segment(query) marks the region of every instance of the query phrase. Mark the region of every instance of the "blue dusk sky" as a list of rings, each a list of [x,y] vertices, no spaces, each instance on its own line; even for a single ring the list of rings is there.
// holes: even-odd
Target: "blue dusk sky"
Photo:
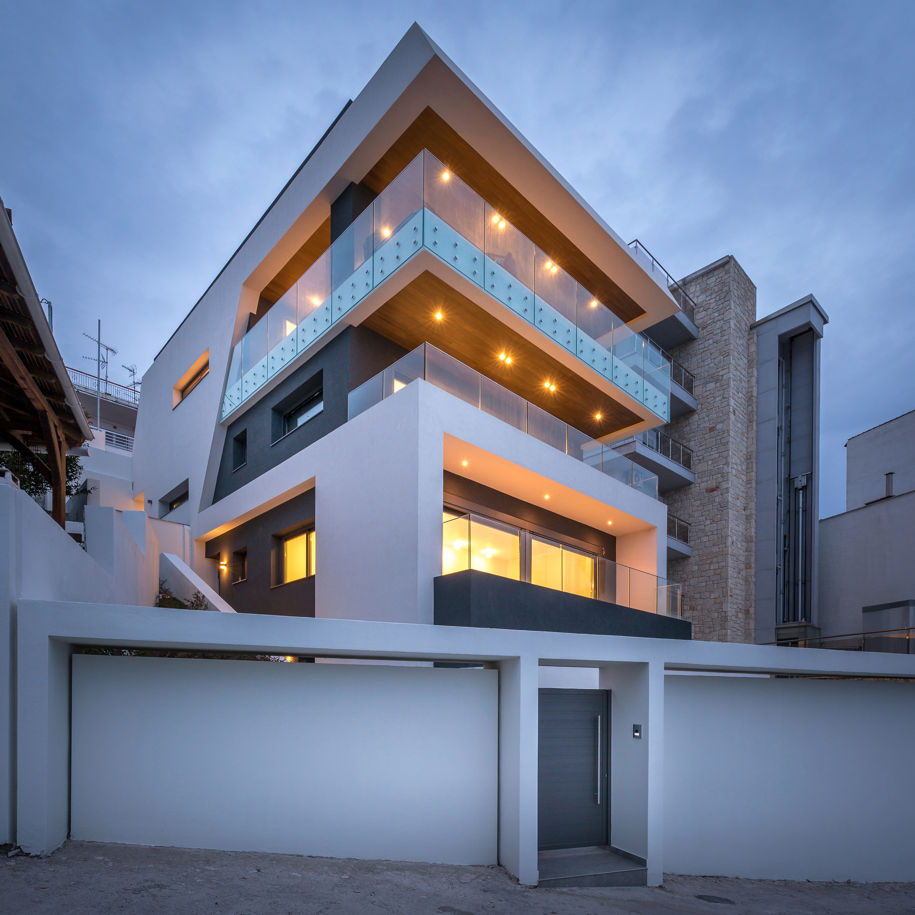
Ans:
[[[345,103],[357,94],[414,19],[622,237],[641,239],[677,277],[732,253],[757,285],[760,318],[812,291],[830,316],[822,349],[822,515],[844,510],[844,443],[850,436],[914,408],[915,264],[915,2],[899,2],[551,2],[365,3],[78,0],[0,0],[0,125],[0,190],[40,295],[54,302],[55,334],[67,364],[92,371],[93,344],[80,335],[102,320],[103,340],[117,348],[110,377],[127,381],[121,363],[136,364],[142,372]]]

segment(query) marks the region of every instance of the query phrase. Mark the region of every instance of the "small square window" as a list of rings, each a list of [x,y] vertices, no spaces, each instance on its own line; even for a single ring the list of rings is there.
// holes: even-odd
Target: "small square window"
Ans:
[[[238,469],[247,463],[247,433],[244,429],[233,438],[232,453],[232,467],[233,471]]]
[[[247,549],[233,551],[232,557],[231,572],[231,580],[233,584],[247,580]]]

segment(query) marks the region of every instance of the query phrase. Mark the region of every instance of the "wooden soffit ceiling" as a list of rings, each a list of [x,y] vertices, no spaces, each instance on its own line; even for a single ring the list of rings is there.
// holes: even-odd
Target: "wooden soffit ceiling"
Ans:
[[[363,324],[410,351],[423,342],[429,342],[458,360],[596,439],[644,422],[641,417],[547,354],[533,343],[511,329],[430,272],[424,272],[371,315]],[[499,357],[504,352],[513,358],[508,367]],[[548,378],[557,389],[550,393],[543,385]],[[436,321],[435,314],[439,309],[444,317]],[[602,420],[594,419],[599,412]]]
[[[588,290],[625,321],[629,322],[643,315],[645,311],[539,211],[499,172],[430,107],[426,107],[363,178],[363,183],[378,195],[425,147],[439,159]]]

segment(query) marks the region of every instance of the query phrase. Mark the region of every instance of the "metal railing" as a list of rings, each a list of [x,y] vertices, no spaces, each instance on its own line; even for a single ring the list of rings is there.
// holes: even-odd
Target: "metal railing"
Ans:
[[[651,275],[657,280],[654,274],[659,273],[666,282],[666,287],[682,311],[695,323],[695,303],[679,282],[670,274],[641,242],[636,238],[628,244],[629,249],[649,261]]]
[[[350,419],[400,390],[415,379],[422,379],[553,447],[640,491],[657,498],[657,477],[614,449],[594,439],[428,343],[424,343],[349,393],[348,415]]]
[[[690,395],[695,396],[694,390],[695,384],[695,376],[678,361],[665,349],[652,339],[652,342],[670,363],[671,367],[671,381],[677,384],[689,393]],[[646,333],[646,337],[651,339],[650,335]]]
[[[689,543],[690,524],[668,512],[667,532],[668,536],[688,545]]]
[[[134,437],[128,434],[105,429],[100,429],[94,426],[89,427],[96,433],[96,438],[103,437],[104,444],[105,448],[113,448],[129,452],[132,452],[134,448]]]
[[[915,654],[915,628],[904,627],[897,629],[880,630],[828,636],[818,636],[791,641],[793,646],[837,650]],[[770,644],[787,645],[785,641],[768,643]]]
[[[639,433],[637,437],[649,448],[680,465],[688,470],[692,470],[693,462],[693,453],[690,448],[675,440],[667,433],[659,429],[650,429]]]
[[[97,395],[99,388],[102,398],[138,407],[140,393],[138,389],[122,385],[73,368],[67,367],[68,375],[76,388],[92,395]]]

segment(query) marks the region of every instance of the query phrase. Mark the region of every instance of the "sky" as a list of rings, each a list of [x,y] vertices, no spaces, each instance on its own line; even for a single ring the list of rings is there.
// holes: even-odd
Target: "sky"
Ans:
[[[93,372],[95,345],[81,335],[102,322],[102,340],[115,347],[109,377],[125,383],[129,364],[142,373],[348,99],[359,92],[414,19],[614,229],[627,240],[639,237],[675,277],[733,253],[757,287],[760,318],[812,292],[830,316],[822,347],[821,516],[844,511],[845,440],[914,407],[915,302],[915,1],[794,2],[501,2],[417,3],[123,0],[0,0],[0,188],[39,295],[54,302],[54,333],[67,364]]]

